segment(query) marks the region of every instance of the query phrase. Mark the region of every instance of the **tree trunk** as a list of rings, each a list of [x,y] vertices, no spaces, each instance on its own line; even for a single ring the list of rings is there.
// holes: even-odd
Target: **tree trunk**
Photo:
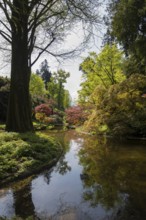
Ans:
[[[10,94],[8,108],[7,116],[6,129],[7,131],[22,132],[32,131],[33,130],[31,110],[31,105],[29,91],[29,84],[31,71],[28,62],[28,35],[27,24],[28,20],[26,14],[25,15],[21,14],[22,10],[21,11],[22,7],[24,7],[19,0],[14,0],[14,5],[18,10],[14,10],[13,14],[12,12],[12,17],[14,21],[14,23],[12,26],[12,49],[11,72],[11,81]]]

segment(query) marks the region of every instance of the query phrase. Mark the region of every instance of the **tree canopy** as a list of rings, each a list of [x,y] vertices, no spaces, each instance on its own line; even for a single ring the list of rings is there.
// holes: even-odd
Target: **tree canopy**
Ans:
[[[36,74],[31,74],[30,85],[30,89],[29,87],[30,91],[30,93],[33,97],[34,95],[37,96],[42,96],[47,94],[47,90],[45,89],[45,85],[41,77]]]
[[[58,109],[63,109],[69,105],[69,94],[67,90],[65,90],[64,85],[65,84],[67,79],[70,75],[70,73],[65,71],[61,69],[56,72],[52,73],[51,81],[48,84],[48,91],[50,98],[54,99],[56,101]]]
[[[123,46],[124,49],[127,56],[133,56],[131,60],[133,64],[131,65],[137,66],[136,71],[134,70],[135,74],[139,72],[145,75],[146,71],[145,65],[146,61],[146,1],[144,0],[132,0],[128,1],[124,0],[116,1],[118,0],[110,0],[109,3],[109,13],[106,20],[107,22],[108,28],[108,32],[110,36]]]
[[[108,45],[108,44],[104,46],[99,54],[97,54],[94,52],[90,53],[88,57],[84,59],[84,61],[80,64],[80,68],[83,72],[83,81],[81,84],[81,88],[82,88],[79,92],[80,99],[83,100],[88,100],[88,98],[92,93],[94,90],[98,85],[102,85],[106,88],[107,88],[111,85],[115,84],[121,81],[125,78],[122,68],[122,64],[124,60],[122,51],[118,49],[116,45]]]

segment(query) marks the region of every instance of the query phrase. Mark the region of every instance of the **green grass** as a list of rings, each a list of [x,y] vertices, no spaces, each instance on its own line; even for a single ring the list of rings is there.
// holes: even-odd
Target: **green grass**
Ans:
[[[10,181],[15,179],[19,177],[27,176],[40,169],[54,162],[58,159],[62,152],[62,149],[61,145],[52,138],[46,135],[38,133],[26,133],[22,134],[10,132],[6,132],[2,131],[4,132],[0,132],[0,182],[2,183]]]

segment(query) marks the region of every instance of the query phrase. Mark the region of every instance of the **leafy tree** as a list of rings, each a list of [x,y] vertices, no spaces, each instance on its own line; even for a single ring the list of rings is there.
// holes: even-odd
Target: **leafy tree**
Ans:
[[[33,129],[31,114],[31,106],[29,92],[29,84],[32,66],[39,58],[44,51],[53,56],[59,56],[71,54],[71,52],[75,52],[76,50],[59,51],[57,45],[61,43],[65,38],[65,36],[73,30],[73,28],[82,23],[84,30],[88,30],[88,37],[92,31],[93,25],[100,21],[97,15],[97,9],[99,5],[98,1],[88,0],[80,1],[82,0],[68,0],[70,1],[61,0],[0,0],[0,10],[1,14],[0,25],[0,34],[6,42],[5,45],[9,44],[8,48],[3,48],[6,49],[11,50],[11,80],[10,97],[8,109],[8,116],[6,126],[6,131],[14,131],[25,132]],[[38,52],[35,56],[34,60],[32,60],[32,52]],[[86,42],[84,38],[84,43]]]
[[[71,75],[67,72],[64,72],[66,71],[59,69],[61,70],[57,70],[59,71],[53,73],[51,78],[51,82],[48,85],[48,90],[50,97],[50,98],[54,99],[57,103],[57,108],[60,109],[64,109],[64,103],[65,93],[64,84],[66,83],[66,79]]]
[[[51,73],[49,69],[48,62],[46,59],[41,63],[40,70],[38,70],[36,71],[37,75],[41,76],[45,84],[45,88],[47,89],[47,83],[50,82],[51,77]]]
[[[31,74],[30,85],[29,90],[30,88],[30,94],[33,96],[45,96],[47,93],[47,89],[46,91],[44,83],[41,77],[36,74]]]
[[[146,76],[144,76],[139,74],[135,74],[130,77],[122,82],[118,84],[112,85],[108,90],[102,89],[98,87],[96,89],[90,98],[94,101],[94,107],[88,121],[85,124],[86,129],[96,132],[102,132],[106,130],[111,134],[118,135],[124,135],[126,136],[131,135],[135,135],[146,136],[146,102],[145,98],[146,80]]]
[[[83,72],[83,81],[81,84],[82,89],[79,92],[80,101],[84,101],[89,99],[88,98],[92,93],[94,90],[98,85],[102,85],[106,88],[107,88],[111,85],[115,84],[122,81],[125,77],[123,73],[122,67],[123,61],[123,52],[118,49],[116,45],[109,45],[107,44],[98,55],[94,52],[90,53],[90,55],[86,58],[84,60],[81,64],[80,67]]]
[[[64,96],[63,103],[64,109],[68,108],[71,104],[71,97],[69,91],[65,89],[64,92]]]
[[[107,22],[109,33],[110,35],[116,39],[118,43],[120,43],[123,47],[125,51],[126,55],[132,56],[133,57],[134,55],[134,62],[138,67],[135,73],[135,69],[133,70],[135,74],[136,73],[146,74],[146,70],[145,66],[146,60],[146,7],[145,9],[146,1],[144,0],[132,0],[128,1],[124,0],[116,1],[118,0],[110,0],[109,9],[109,13],[107,19],[107,20],[111,22]],[[133,64],[133,60],[132,58],[132,62]]]

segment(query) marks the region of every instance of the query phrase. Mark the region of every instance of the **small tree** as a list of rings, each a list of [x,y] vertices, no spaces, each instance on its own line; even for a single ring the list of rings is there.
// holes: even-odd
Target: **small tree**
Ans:
[[[47,93],[47,89],[46,91],[44,82],[41,77],[36,74],[31,74],[30,85],[29,87],[30,93],[32,96],[45,96]]]
[[[65,71],[60,69],[61,70],[57,70],[59,71],[53,73],[51,78],[51,82],[48,85],[48,91],[51,99],[52,97],[57,103],[57,108],[61,110],[65,109],[64,108],[64,103],[65,93],[64,84],[66,83],[66,79],[71,75],[69,73]]]

